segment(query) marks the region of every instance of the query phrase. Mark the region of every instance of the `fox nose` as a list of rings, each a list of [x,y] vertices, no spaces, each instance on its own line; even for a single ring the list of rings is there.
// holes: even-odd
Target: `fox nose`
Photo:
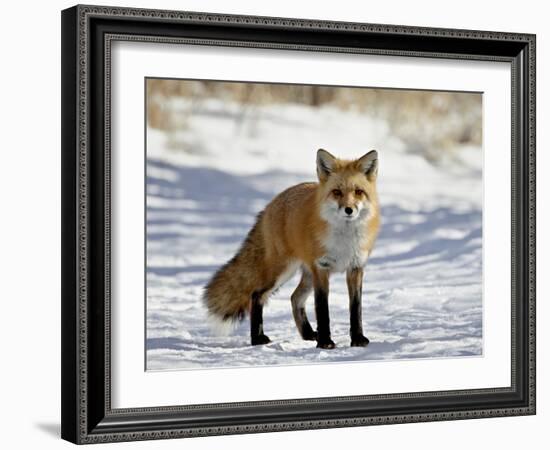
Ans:
[[[353,213],[353,209],[349,207],[347,207],[345,208],[345,212],[347,215],[351,215]]]

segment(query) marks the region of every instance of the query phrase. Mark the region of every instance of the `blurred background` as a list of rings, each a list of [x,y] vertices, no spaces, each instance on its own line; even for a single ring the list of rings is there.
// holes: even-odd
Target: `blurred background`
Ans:
[[[481,94],[475,93],[339,87],[325,86],[178,80],[158,79],[149,79],[147,84],[148,126],[171,134],[171,147],[191,151],[183,142],[178,142],[177,132],[190,126],[190,117],[201,112],[208,100],[216,99],[233,104],[233,112],[236,130],[247,125],[252,133],[262,111],[271,104],[294,104],[314,108],[331,107],[345,111],[354,111],[367,117],[385,120],[390,127],[393,134],[406,142],[409,151],[422,153],[427,159],[436,162],[467,144],[481,147],[482,121]],[[182,104],[181,99],[188,100]]]
[[[148,79],[146,84],[147,226],[147,370],[325,363],[347,361],[478,356],[482,354],[482,95],[473,93],[182,80]],[[363,310],[365,332],[371,343],[366,349],[350,348],[348,300],[345,277],[338,273],[331,278],[330,305],[332,336],[338,346],[335,350],[318,352],[313,344],[301,340],[293,323],[289,298],[299,279],[293,278],[273,296],[264,312],[264,329],[274,343],[265,346],[249,347],[248,319],[227,336],[220,336],[210,328],[201,298],[203,288],[215,271],[234,255],[258,214],[276,194],[297,183],[316,180],[315,160],[317,148],[324,148],[340,158],[357,158],[374,148],[379,152],[378,188],[382,215],[381,232],[365,270]],[[314,321],[313,299],[307,303],[309,317]]]

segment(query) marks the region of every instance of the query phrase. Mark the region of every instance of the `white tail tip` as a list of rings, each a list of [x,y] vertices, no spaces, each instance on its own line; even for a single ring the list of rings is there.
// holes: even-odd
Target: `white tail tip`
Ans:
[[[227,336],[233,332],[237,325],[236,321],[232,320],[222,320],[217,316],[212,314],[208,314],[207,321],[209,328],[213,335],[218,336]]]

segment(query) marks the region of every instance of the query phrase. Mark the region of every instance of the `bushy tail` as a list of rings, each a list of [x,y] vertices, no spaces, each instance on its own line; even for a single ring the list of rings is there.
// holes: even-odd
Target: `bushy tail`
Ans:
[[[203,300],[212,318],[227,322],[233,322],[244,319],[249,312],[250,301],[252,293],[261,286],[261,276],[265,253],[263,245],[260,224],[262,215],[260,213],[255,224],[235,256],[217,271],[205,288]]]

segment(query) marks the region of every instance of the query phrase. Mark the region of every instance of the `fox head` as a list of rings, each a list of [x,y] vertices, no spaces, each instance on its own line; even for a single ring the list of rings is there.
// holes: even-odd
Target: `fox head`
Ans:
[[[319,149],[317,153],[317,171],[320,187],[321,216],[330,223],[349,221],[364,220],[377,213],[378,203],[376,188],[376,181],[378,169],[378,155],[376,150],[372,150],[356,160],[343,160],[337,158],[325,150]]]

